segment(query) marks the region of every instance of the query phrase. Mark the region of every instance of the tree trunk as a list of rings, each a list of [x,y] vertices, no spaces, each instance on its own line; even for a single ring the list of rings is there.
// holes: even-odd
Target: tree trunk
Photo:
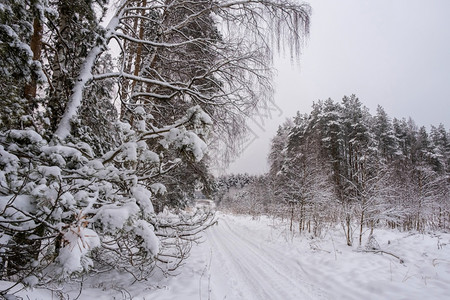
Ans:
[[[363,245],[362,244],[363,227],[364,217],[364,210],[362,210],[360,218],[360,225],[359,242],[359,246]]]
[[[351,218],[349,214],[347,214],[346,219],[347,233],[346,231],[347,244],[348,246],[352,246],[351,235]]]
[[[57,127],[55,134],[60,140],[63,140],[70,134],[71,126],[70,120],[78,114],[78,109],[81,104],[83,93],[87,83],[92,79],[92,70],[94,66],[96,60],[99,55],[105,51],[104,47],[100,45],[91,49],[88,54],[81,68],[79,76],[75,84],[70,97],[69,101],[66,106],[64,113]],[[119,16],[114,16],[111,20],[106,28],[107,33],[106,36],[107,41],[111,36],[112,31],[118,26],[119,22]]]
[[[374,222],[372,219],[370,222],[371,229],[370,227],[371,231],[370,229],[370,235],[372,236],[373,235],[374,227]]]
[[[291,209],[290,224],[290,230],[292,233],[293,229],[293,225],[294,213],[294,205],[295,204],[291,203]]]
[[[141,62],[142,50],[143,46],[140,42],[136,47],[137,47],[135,55],[136,56],[134,66],[134,73],[132,73],[136,76],[139,76],[141,67]],[[139,39],[143,41],[144,35],[144,27],[140,21],[139,30]],[[132,85],[131,92],[135,92],[134,91],[137,81],[133,81]],[[148,1],[144,0],[143,0],[142,7],[146,7]],[[144,16],[144,10],[142,10],[140,15]],[[135,24],[139,23],[137,19]]]
[[[35,16],[33,23],[33,33],[30,44],[30,47],[33,53],[33,60],[40,60],[41,56],[42,48],[43,26],[39,18]],[[24,97],[28,100],[31,109],[35,108],[35,104],[33,100],[36,96],[37,88],[37,82],[33,75],[30,83],[26,84],[24,88]]]
[[[300,213],[299,228],[299,233],[301,233],[303,228],[303,217],[304,219],[303,206],[304,208],[303,201],[300,208]]]

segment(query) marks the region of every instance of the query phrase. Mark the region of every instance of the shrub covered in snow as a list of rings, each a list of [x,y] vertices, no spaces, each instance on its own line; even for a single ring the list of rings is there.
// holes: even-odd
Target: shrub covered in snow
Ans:
[[[190,121],[205,117],[200,109],[188,111],[187,116],[169,127],[147,131],[134,135],[127,132],[127,141],[99,158],[86,143],[48,142],[34,130],[9,130],[0,133],[0,175],[1,181],[0,212],[2,277],[14,278],[25,283],[53,280],[56,276],[61,281],[93,269],[104,270],[115,268],[133,273],[137,279],[142,279],[149,275],[155,266],[168,264],[163,270],[174,270],[184,257],[195,233],[207,226],[205,222],[210,218],[210,214],[194,215],[173,215],[167,212],[155,213],[152,202],[156,194],[164,193],[167,188],[155,178],[166,169],[175,167],[177,162],[165,160],[163,155],[158,155],[149,149],[149,142],[158,141],[167,148],[189,150],[195,159],[201,159],[206,145],[195,133],[186,129]],[[36,281],[24,280],[31,275],[40,280]]]

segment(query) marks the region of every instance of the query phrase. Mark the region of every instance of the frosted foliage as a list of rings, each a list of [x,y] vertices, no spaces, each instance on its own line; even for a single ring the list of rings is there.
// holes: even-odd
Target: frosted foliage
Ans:
[[[100,222],[103,227],[103,231],[113,233],[118,230],[123,229],[127,222],[130,222],[130,219],[137,214],[140,210],[136,203],[132,201],[121,206],[116,204],[106,205],[101,208],[96,217],[95,220]]]
[[[129,162],[136,162],[138,161],[151,164],[156,164],[160,163],[159,155],[149,149],[145,141],[134,142],[133,140],[122,145],[120,151],[116,157],[116,161]],[[107,155],[111,153],[110,151]]]
[[[67,163],[71,161],[76,162],[87,162],[87,160],[79,150],[74,148],[70,146],[56,145],[58,146],[43,146],[41,149],[42,153],[52,160],[51,161],[61,167],[65,167]]]
[[[155,152],[148,150],[144,150],[140,156],[140,160],[142,161],[146,161],[146,162],[158,164],[160,161],[159,157]]]
[[[75,206],[77,205],[77,202],[72,194],[68,192],[64,192],[60,197],[60,201],[63,206],[68,208],[71,210],[75,210]]]
[[[58,259],[62,267],[63,277],[75,272],[81,272],[91,267],[93,263],[91,259],[87,257],[88,252],[94,248],[100,246],[100,240],[97,234],[93,230],[79,226],[77,227],[72,227],[65,233],[63,238],[65,245],[60,251]]]
[[[58,146],[46,146],[41,149],[43,153],[47,155],[51,155],[56,153],[64,157],[81,159],[82,155],[82,153],[78,150],[72,147],[60,145],[56,145]]]
[[[1,171],[0,172],[0,187],[6,188],[6,181],[5,172]]]
[[[130,124],[125,122],[117,121],[117,124],[119,129],[123,134],[127,134],[130,133],[131,129],[131,125]]]
[[[6,196],[0,196],[0,211],[4,213],[1,215],[0,220],[5,218],[13,220],[22,220],[26,218],[24,213],[33,212],[36,208],[33,198],[27,195],[18,195],[16,198],[12,199],[12,197]],[[24,228],[28,228],[26,227],[31,226],[35,223],[31,221],[23,225]],[[12,203],[12,200],[14,200],[14,209],[8,205]],[[19,209],[22,212],[18,212],[15,208]]]
[[[210,116],[199,106],[195,106],[187,110],[186,117],[192,121],[193,128],[195,129],[192,131],[199,135],[205,135],[209,132],[208,131],[213,124],[213,122]]]
[[[75,145],[74,145],[70,143],[68,145],[79,150],[80,151],[86,154],[90,157],[92,157],[94,156],[94,152],[90,145],[84,142],[80,142]]]
[[[166,139],[160,142],[163,146],[167,148],[172,144],[176,149],[184,148],[191,152],[194,157],[196,161],[200,161],[204,155],[207,148],[207,146],[205,142],[197,136],[194,132],[188,131],[184,128],[172,128],[166,136]]]
[[[0,176],[5,176],[1,174],[8,174],[13,172],[18,168],[18,164],[19,160],[16,156],[4,150],[4,147],[0,145],[0,166],[2,166],[2,170],[0,172]],[[3,180],[2,182],[1,180],[2,184],[3,186]]]
[[[93,161],[88,162],[87,166],[93,168],[95,170],[100,170],[105,169],[105,167],[102,162],[101,160],[97,159],[95,160],[91,160]]]
[[[140,141],[136,143],[136,148],[138,152],[139,160],[143,162],[152,164],[156,164],[160,163],[160,160],[158,154],[148,149],[148,144],[144,141]]]
[[[199,115],[199,120],[202,121],[200,122],[208,125],[212,125],[213,123],[212,119],[211,118],[208,114],[203,111],[201,111]]]
[[[134,111],[135,113],[135,114],[143,116],[146,114],[145,109],[141,106],[137,106],[139,107],[136,107]]]
[[[132,194],[135,198],[140,207],[146,214],[150,214],[154,212],[153,206],[151,201],[152,193],[144,187],[140,186],[137,186],[130,189]]]
[[[34,207],[32,204],[31,197],[25,195],[21,195],[15,198],[14,205],[16,207],[17,207],[26,212],[30,211],[34,209]],[[1,196],[0,199],[0,210],[4,211],[9,201],[10,203],[11,198],[7,196]],[[5,211],[8,212],[8,211],[9,210]]]
[[[137,148],[136,143],[131,142],[124,144],[123,159],[126,161],[137,161]]]
[[[159,183],[155,183],[150,186],[150,187],[153,193],[156,194],[161,194],[161,195],[166,193],[167,191],[166,187],[163,184]]]
[[[33,287],[37,284],[38,284],[39,280],[36,276],[29,276],[24,279],[24,283],[26,286]],[[14,300],[16,299],[14,296]]]
[[[1,222],[13,222],[20,221],[17,229],[34,231],[38,224],[33,221],[35,216],[44,216],[50,241],[55,241],[55,236],[61,237],[61,247],[57,253],[57,265],[46,260],[46,256],[41,256],[35,264],[53,270],[64,278],[87,271],[94,266],[91,251],[105,242],[112,250],[120,247],[119,241],[128,243],[133,255],[147,257],[146,263],[150,269],[154,262],[154,257],[158,254],[160,242],[154,231],[153,223],[157,222],[152,203],[153,193],[165,193],[165,187],[161,184],[150,183],[148,188],[139,183],[140,179],[133,171],[133,163],[144,161],[149,172],[158,172],[160,156],[149,149],[146,141],[131,141],[120,146],[115,153],[114,159],[108,162],[106,158],[93,157],[93,150],[86,143],[47,144],[38,133],[30,131],[13,131],[0,136],[3,146],[8,138],[10,149],[0,146],[0,174],[2,188],[12,193],[0,197]],[[101,246],[102,255],[116,263],[130,255],[128,251],[112,253]],[[27,151],[27,157],[35,157],[35,160],[20,159],[9,151],[13,148],[18,154]],[[51,254],[56,246],[43,248]],[[11,240],[12,236],[4,235],[2,241]],[[27,179],[23,178],[20,174],[27,174]],[[139,249],[144,249],[143,253],[134,250]],[[128,265],[125,261],[120,265]]]
[[[33,196],[40,201],[40,209],[46,209],[47,206],[50,206],[54,204],[54,202],[58,197],[58,193],[57,189],[54,188],[45,184],[39,184],[41,185],[37,185],[31,192],[32,197]]]
[[[59,167],[55,166],[47,167],[49,166],[40,166],[39,165],[38,170],[44,177],[52,177],[57,178],[61,177],[61,170]]]
[[[155,194],[165,194],[166,188],[162,183],[148,181],[143,184],[138,173],[133,173],[138,162],[145,162],[147,174],[155,174],[167,164],[168,168],[180,161],[176,158],[169,162],[163,161],[164,155],[151,151],[147,140],[130,137],[129,141],[103,157],[91,157],[93,151],[86,143],[48,144],[34,131],[13,131],[1,136],[2,141],[13,139],[8,146],[19,153],[25,149],[35,160],[21,160],[2,146],[0,148],[2,185],[18,194],[2,196],[0,206],[3,214],[0,220],[9,222],[20,220],[20,230],[34,229],[37,225],[28,215],[44,216],[49,236],[60,236],[62,244],[57,256],[60,268],[53,269],[64,277],[68,277],[72,274],[87,271],[93,264],[91,250],[102,244],[108,245],[109,249],[117,249],[124,241],[133,251],[133,255],[147,256],[145,263],[150,269],[155,262],[154,258],[160,250],[160,241],[155,232],[154,224],[159,224],[165,217],[155,215],[152,200]],[[202,157],[207,145],[194,133],[182,126],[169,130],[163,129],[156,139],[168,142],[168,148],[178,147],[192,152],[196,159]],[[129,253],[110,252],[101,246],[102,255],[116,263],[118,259],[126,258]],[[28,174],[26,181],[18,174]],[[42,266],[49,265],[43,256]],[[144,249],[144,253],[137,252],[136,249]],[[175,224],[182,220],[175,220],[170,224]],[[50,264],[51,269],[57,266]],[[12,238],[7,236],[3,240]]]
[[[33,144],[43,143],[43,138],[37,133],[33,130],[12,130],[8,132],[10,133],[11,138],[18,140],[25,140]]]
[[[142,132],[146,130],[146,124],[145,120],[140,120],[136,122],[135,121],[135,126],[138,131]]]
[[[195,133],[191,132],[187,133],[188,138],[187,145],[188,147],[192,152],[194,156],[196,161],[200,161],[203,157],[207,149],[207,146],[205,142],[198,137]]]
[[[376,239],[374,235],[370,234],[367,240],[365,247],[366,250],[380,250],[380,246]]]
[[[159,251],[160,243],[158,238],[156,237],[153,226],[142,220],[138,220],[140,221],[137,221],[134,228],[134,232],[143,239],[144,242],[143,245],[148,252],[152,257],[157,255]]]

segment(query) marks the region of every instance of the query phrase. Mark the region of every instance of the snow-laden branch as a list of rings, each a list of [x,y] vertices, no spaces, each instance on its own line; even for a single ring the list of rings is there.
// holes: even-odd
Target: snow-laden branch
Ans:
[[[167,88],[179,92],[183,92],[195,97],[198,100],[205,103],[213,99],[211,96],[207,96],[191,88],[187,87],[185,83],[176,82],[172,83],[167,82],[144,77],[131,74],[123,72],[113,72],[109,73],[95,75],[91,75],[91,79],[97,80],[101,80],[111,78],[122,78],[159,86]],[[158,98],[167,98],[157,94],[153,94]],[[139,94],[144,95],[144,92]],[[218,103],[212,103],[217,104]]]
[[[202,1],[188,4],[193,5],[198,4],[201,8],[197,11],[191,10],[186,3],[174,1],[168,4],[160,1],[149,1],[145,7],[134,7],[132,1],[122,0],[118,6],[116,14],[111,20],[106,28],[106,40],[108,41],[112,38],[118,41],[123,52],[125,49],[124,42],[156,49],[162,48],[167,49],[181,48],[194,44],[202,48],[211,47],[215,49],[214,55],[220,56],[222,51],[226,52],[233,49],[219,49],[215,41],[204,37],[192,37],[186,34],[181,30],[193,22],[205,22],[202,18],[209,14],[214,14],[225,20],[238,24],[247,24],[245,30],[254,31],[252,35],[244,35],[251,40],[247,46],[255,44],[255,36],[260,37],[265,50],[269,48],[269,36],[263,26],[259,26],[258,22],[272,22],[276,25],[274,37],[278,40],[282,34],[297,46],[301,28],[306,32],[309,23],[308,6],[303,4],[296,4],[289,1],[273,0],[223,1],[220,2]],[[82,66],[61,120],[54,135],[63,141],[70,133],[71,127],[70,122],[76,115],[81,103],[85,87],[90,80],[119,77],[138,82],[170,88],[175,91],[187,93],[206,104],[218,105],[211,100],[218,97],[214,92],[210,93],[205,86],[205,94],[192,88],[194,81],[206,79],[209,72],[192,78],[185,83],[176,84],[150,78],[146,78],[140,74],[131,74],[124,72],[93,75],[92,70],[99,55],[105,51],[105,45],[99,45],[90,50]],[[162,30],[157,36],[169,35],[176,33],[182,37],[182,42],[176,39],[166,43],[163,39],[146,39],[141,36],[123,20],[134,19],[131,11],[142,10],[166,11],[173,9],[187,9],[191,11],[179,21],[164,28],[163,23],[158,24]],[[229,101],[240,100],[241,104],[247,101],[256,101],[257,94],[250,88],[252,81],[235,75],[241,73],[256,77],[253,82],[264,81],[260,74],[268,70],[249,67],[246,71],[242,61],[247,59],[245,54],[237,65],[233,65],[234,58],[230,61],[226,59],[222,59],[224,65],[230,66],[229,70],[223,70],[221,65],[211,72],[216,73],[221,72],[225,77],[220,78],[225,84],[230,86],[230,91],[238,92],[235,97],[230,97]],[[157,93],[149,93],[145,96],[156,96],[154,98],[167,99],[171,96],[162,96]],[[232,94],[220,86],[218,90],[226,96]],[[141,15],[136,15],[136,22],[144,22]],[[149,22],[154,22],[153,18],[145,20]],[[250,87],[246,88],[237,87],[237,85]],[[281,30],[283,26],[288,30]],[[128,33],[122,30],[129,29]],[[134,97],[132,91],[130,98]],[[215,86],[215,81],[210,83]],[[145,95],[141,91],[140,96]],[[258,63],[255,58],[254,63]],[[231,104],[235,107],[240,106]]]
[[[64,140],[70,133],[71,127],[70,121],[76,114],[82,100],[84,90],[87,83],[93,78],[92,71],[98,56],[105,51],[104,45],[97,45],[88,54],[81,68],[80,75],[79,75],[72,91],[72,94],[66,107],[63,115],[59,123],[55,134],[60,140]],[[106,27],[106,40],[109,40],[113,31],[119,25],[119,16],[114,16]]]
[[[203,43],[208,42],[212,42],[207,39],[201,38],[190,39],[182,42],[176,43],[161,43],[135,38],[129,35],[121,33],[122,32],[115,32],[114,35],[125,40],[139,44],[150,45],[148,46],[157,47],[171,48],[178,47],[190,44],[193,44],[201,42]]]

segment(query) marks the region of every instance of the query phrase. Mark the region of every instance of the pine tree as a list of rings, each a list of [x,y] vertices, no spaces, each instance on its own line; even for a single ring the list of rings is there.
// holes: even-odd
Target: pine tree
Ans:
[[[268,156],[268,160],[270,165],[270,172],[271,176],[275,177],[281,170],[285,160],[286,156],[286,152],[288,145],[289,139],[290,139],[289,135],[291,131],[292,123],[287,120],[283,125],[278,128],[276,135],[271,141],[271,148]]]
[[[396,139],[393,128],[392,122],[385,111],[381,106],[377,106],[377,113],[374,118],[374,133],[377,144],[378,150],[381,156],[382,157],[391,162],[395,157],[398,148]]]
[[[0,9],[0,20],[1,24],[0,29],[1,46],[0,51],[0,86],[2,91],[0,98],[2,105],[0,109],[1,116],[0,123],[3,128],[14,128],[18,129],[30,126],[38,127],[36,118],[39,101],[36,97],[37,82],[42,83],[47,80],[42,72],[42,66],[40,62],[42,42],[42,24],[47,16],[51,15],[45,0],[34,0],[26,1],[4,0]]]

